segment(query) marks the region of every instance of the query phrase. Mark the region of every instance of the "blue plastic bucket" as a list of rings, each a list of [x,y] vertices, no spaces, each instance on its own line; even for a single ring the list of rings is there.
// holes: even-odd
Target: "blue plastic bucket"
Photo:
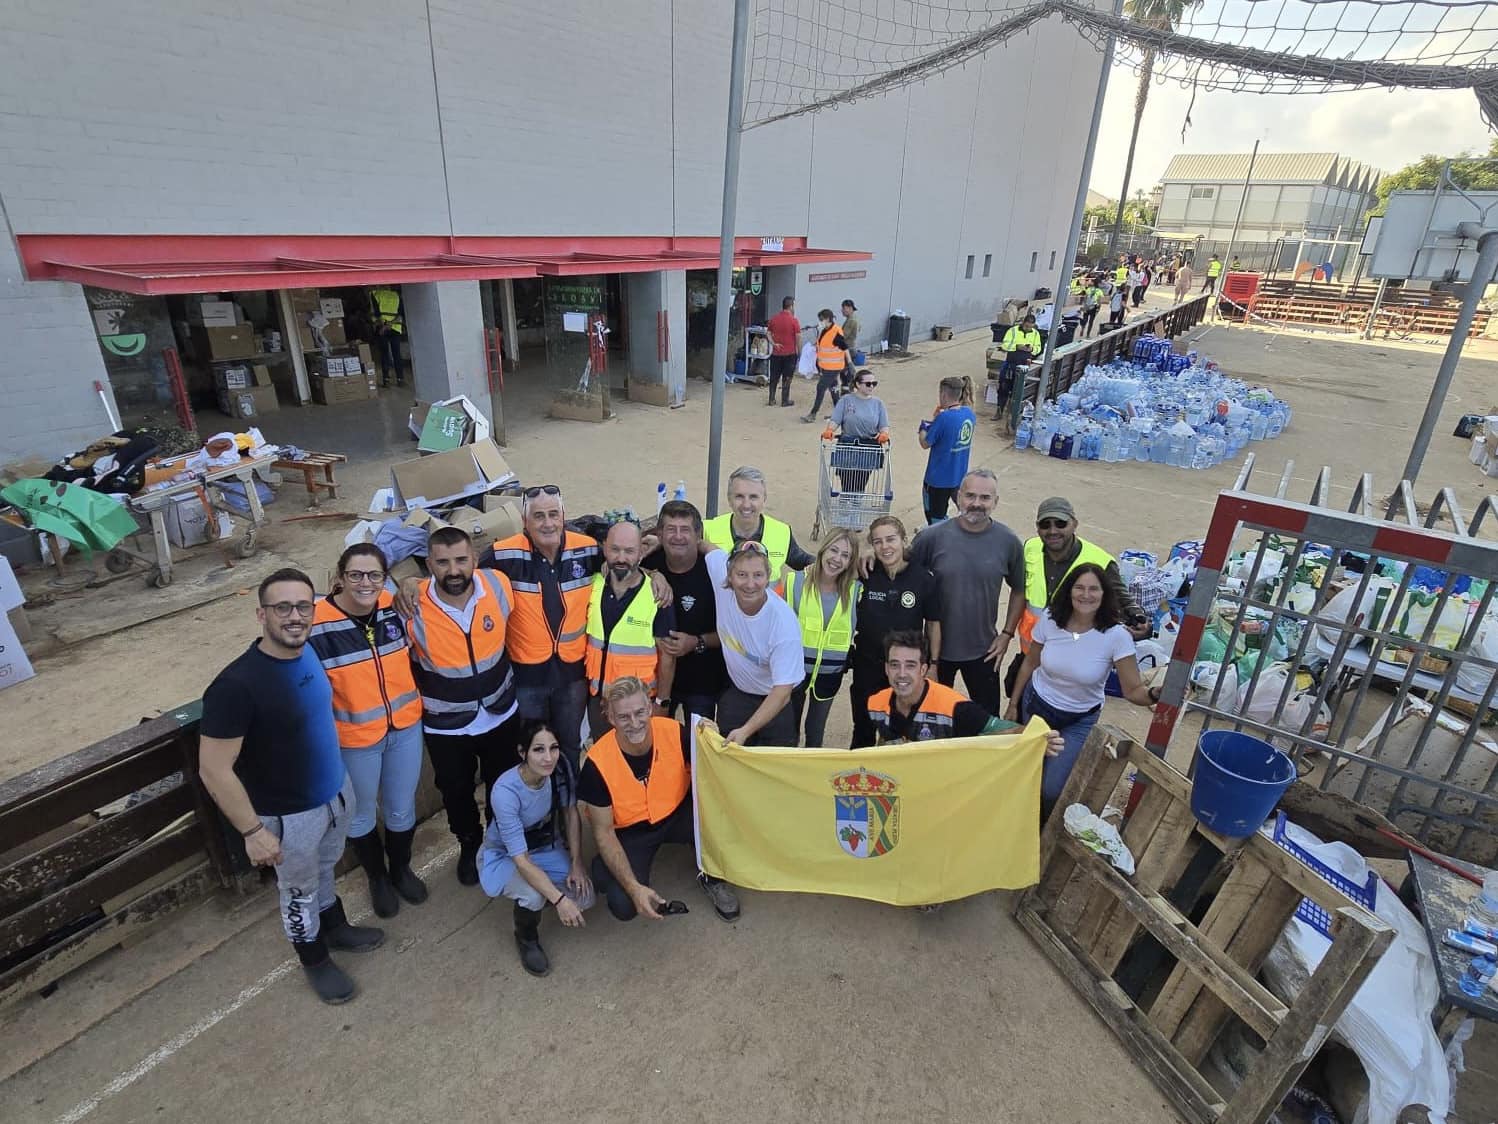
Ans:
[[[1243,837],[1253,834],[1265,821],[1296,776],[1295,766],[1288,756],[1268,743],[1249,735],[1227,730],[1210,730],[1200,736],[1191,796],[1191,811],[1204,826],[1224,836]]]

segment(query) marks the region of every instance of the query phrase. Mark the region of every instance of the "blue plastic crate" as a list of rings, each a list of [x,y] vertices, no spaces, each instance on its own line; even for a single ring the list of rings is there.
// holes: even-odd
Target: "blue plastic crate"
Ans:
[[[1282,810],[1276,816],[1272,837],[1273,841],[1356,903],[1371,910],[1375,906],[1379,876],[1370,870],[1365,887],[1358,885],[1339,872],[1328,867],[1291,840],[1286,833],[1286,815]],[[1323,908],[1309,898],[1303,898],[1294,915],[1329,938],[1331,917]]]

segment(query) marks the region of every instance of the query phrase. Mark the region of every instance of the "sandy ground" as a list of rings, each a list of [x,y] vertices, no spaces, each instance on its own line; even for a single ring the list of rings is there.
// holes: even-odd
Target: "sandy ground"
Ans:
[[[318,1104],[325,1119],[463,1119],[523,1101],[546,1117],[587,1119],[873,1119],[1160,1121],[1174,1116],[1149,1080],[1009,918],[1007,895],[988,894],[928,916],[850,900],[745,893],[740,923],[721,925],[691,881],[685,854],[666,860],[660,886],[691,904],[689,917],[621,926],[598,910],[582,934],[542,930],[557,970],[543,982],[522,975],[510,941],[508,911],[455,884],[444,832],[429,823],[420,838],[434,899],[391,920],[385,948],[349,963],[365,992],[350,1008],[322,1009],[300,984],[274,918],[252,909],[230,923],[200,916],[192,923],[245,929],[0,1087],[6,1121],[200,1119],[224,1113],[299,1114]],[[1269,385],[1294,403],[1295,423],[1282,439],[1256,445],[1255,490],[1271,490],[1286,460],[1295,460],[1290,496],[1305,499],[1319,466],[1330,465],[1343,503],[1358,472],[1372,472],[1384,495],[1399,473],[1437,361],[1434,351],[1203,326],[1189,337],[1236,376]],[[193,697],[255,631],[251,600],[237,594],[40,659],[38,678],[0,696],[9,736],[0,747],[0,775],[13,774]],[[649,509],[657,481],[684,478],[696,500],[706,471],[707,388],[693,382],[683,411],[621,404],[618,420],[598,426],[509,413],[508,460],[525,481],[561,483],[575,512],[629,503]],[[979,425],[973,460],[1001,475],[1000,517],[1024,532],[1041,497],[1061,493],[1076,502],[1086,536],[1115,551],[1202,536],[1217,491],[1233,484],[1236,465],[1198,473],[1140,464],[1065,463],[1013,450],[987,421]],[[762,389],[728,388],[724,464],[757,463],[771,476],[770,507],[808,541],[815,502],[817,431],[789,410],[765,408]],[[983,374],[984,332],[875,365],[896,429],[896,512],[917,527],[922,455],[913,436],[944,374]],[[1466,444],[1448,436],[1459,413],[1486,410],[1498,396],[1498,366],[1472,357],[1462,364],[1417,492],[1424,500],[1448,483],[1469,513],[1490,485],[1465,459]],[[317,569],[336,558],[345,524],[278,522],[302,509],[289,488],[262,540],[268,551]],[[132,951],[112,955],[16,1013],[29,1027],[64,1017],[69,993],[130,975]],[[352,511],[387,474],[383,461],[367,460],[346,470]],[[170,925],[149,940],[156,956],[180,955],[181,929]],[[1111,701],[1109,719],[1142,733],[1145,713]],[[828,742],[848,735],[847,709],[835,708]],[[364,907],[358,884],[344,887],[351,909]],[[113,587],[112,597],[148,596],[131,584]]]

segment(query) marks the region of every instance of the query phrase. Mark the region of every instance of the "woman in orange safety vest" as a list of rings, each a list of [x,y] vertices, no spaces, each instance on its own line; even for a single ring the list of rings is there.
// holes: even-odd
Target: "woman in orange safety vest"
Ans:
[[[334,716],[344,763],[354,786],[356,804],[348,838],[368,877],[372,907],[380,918],[397,914],[401,899],[416,905],[426,900],[428,890],[410,866],[415,825],[415,793],[420,778],[422,747],[422,702],[413,677],[405,628],[385,587],[388,566],[383,552],[372,544],[357,544],[346,549],[338,563],[332,594],[317,603],[308,640],[326,670],[332,688]],[[385,837],[383,848],[376,827],[376,803],[384,813]]]

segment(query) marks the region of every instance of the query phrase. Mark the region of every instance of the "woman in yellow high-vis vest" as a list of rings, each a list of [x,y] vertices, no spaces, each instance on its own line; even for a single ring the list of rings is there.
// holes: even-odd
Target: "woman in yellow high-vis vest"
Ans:
[[[819,748],[824,744],[826,721],[850,661],[860,584],[857,580],[859,546],[853,530],[837,529],[822,544],[812,564],[804,572],[788,574],[777,590],[796,613],[801,631],[806,678],[793,692],[791,702],[798,729],[805,714],[804,747]]]

